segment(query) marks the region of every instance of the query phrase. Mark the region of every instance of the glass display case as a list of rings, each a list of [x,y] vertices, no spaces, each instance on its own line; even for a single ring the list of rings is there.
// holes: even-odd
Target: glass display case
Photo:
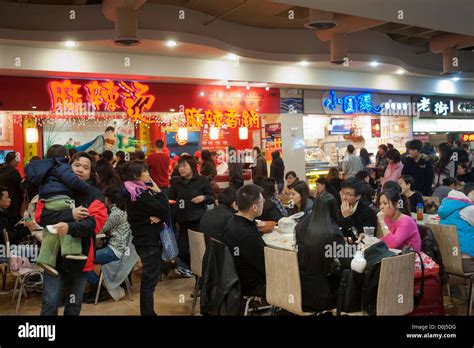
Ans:
[[[316,190],[316,180],[321,176],[325,176],[328,172],[330,167],[338,166],[331,161],[331,156],[327,155],[319,146],[311,146],[305,148],[305,160],[306,164],[305,169],[305,173],[310,190],[312,191]]]

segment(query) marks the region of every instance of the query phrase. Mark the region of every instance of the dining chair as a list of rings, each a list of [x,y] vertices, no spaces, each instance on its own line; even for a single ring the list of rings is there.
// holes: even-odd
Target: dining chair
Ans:
[[[314,313],[303,311],[302,304],[302,297],[300,276],[297,256],[297,252],[268,247],[264,247],[266,282],[266,301],[274,307],[283,309],[294,314],[303,316],[314,315]]]
[[[452,296],[449,281],[449,275],[454,275],[469,280],[469,289],[467,303],[468,304],[467,315],[471,315],[472,309],[472,294],[474,273],[467,273],[463,271],[462,263],[462,259],[459,240],[456,227],[456,225],[426,224],[432,231],[437,242],[438,243],[444,266],[445,271],[448,276],[447,287],[448,295],[452,303]]]
[[[202,266],[204,256],[206,249],[206,245],[205,238],[203,233],[188,229],[189,244],[190,256],[190,267],[192,272],[195,276],[195,286],[193,292],[193,300],[191,312],[191,315],[194,315],[197,302],[201,288]]]

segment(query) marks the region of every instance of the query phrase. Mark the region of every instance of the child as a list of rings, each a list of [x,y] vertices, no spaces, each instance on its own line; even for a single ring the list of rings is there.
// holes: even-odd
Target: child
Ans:
[[[75,208],[75,203],[73,198],[73,191],[86,192],[91,188],[89,184],[82,180],[74,174],[69,163],[68,151],[63,145],[54,145],[49,148],[45,160],[39,160],[31,162],[25,169],[28,179],[32,184],[40,186],[39,191],[39,199],[45,202],[45,208],[54,211],[59,211]],[[39,256],[36,263],[52,275],[58,275],[56,268],[56,255],[61,248],[61,254],[69,259],[82,260],[86,260],[87,256],[82,254],[81,238],[73,238],[71,235],[59,236],[47,228],[43,233],[43,238]],[[87,216],[86,207],[80,214]],[[68,221],[56,221],[58,223]]]

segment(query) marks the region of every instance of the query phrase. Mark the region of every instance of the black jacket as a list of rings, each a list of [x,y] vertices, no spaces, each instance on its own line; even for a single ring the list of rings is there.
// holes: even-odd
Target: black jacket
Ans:
[[[421,193],[415,191],[415,193],[409,197],[408,197],[410,204],[410,211],[414,213],[418,212],[417,211],[417,204],[420,203],[424,206],[424,205],[423,197]],[[425,207],[424,207],[424,211],[425,211]]]
[[[72,170],[67,158],[51,158],[44,160],[39,160],[31,162],[25,169],[26,174],[29,182],[35,185],[39,186],[39,194],[41,199],[46,199],[54,196],[63,195],[73,198],[73,191],[85,193],[92,187],[77,176]]]
[[[206,205],[213,204],[215,200],[214,194],[207,177],[201,176],[196,174],[187,182],[180,176],[171,178],[171,185],[168,194],[169,199],[176,201],[176,221],[181,224],[188,223],[199,222],[206,211]],[[191,200],[200,195],[204,195],[206,200],[199,204],[192,203]]]
[[[330,184],[336,191],[338,194],[341,190],[341,185],[343,181],[343,180],[337,177],[330,179],[329,182]]]
[[[160,231],[162,230],[164,221],[165,222],[170,225],[169,218],[170,214],[168,201],[166,197],[163,193],[154,193],[149,190],[142,193],[135,202],[131,200],[127,205],[127,215],[128,221],[131,227],[133,238],[133,244],[138,247],[153,246],[161,246]],[[150,220],[152,216],[160,218],[160,222],[156,224],[152,224]]]
[[[474,182],[474,173],[471,171],[463,175],[458,175],[457,178],[460,182],[464,182],[466,183],[470,182]]]
[[[233,255],[238,275],[241,282],[243,295],[265,296],[265,270],[264,251],[265,243],[262,238],[261,234],[258,230],[255,222],[238,215],[234,215],[228,222],[224,235],[224,241]]]
[[[6,164],[0,167],[0,185],[6,186],[8,189],[9,196],[11,199],[11,203],[8,209],[8,213],[11,222],[15,224],[19,220],[20,216],[20,210],[23,200],[23,192],[21,183],[22,181],[21,175],[17,169],[9,165]]]
[[[17,244],[23,238],[31,234],[28,229],[23,225],[19,225],[15,227],[15,225],[10,219],[6,210],[0,208],[0,245],[5,245],[5,242],[3,232],[6,228],[9,238],[10,244]],[[6,255],[1,255],[4,256]]]
[[[236,316],[241,314],[241,294],[240,281],[234,263],[233,257],[226,245],[212,238],[207,246],[203,261],[202,291],[200,300],[201,312],[203,314],[220,316],[225,315],[232,315]]]
[[[277,157],[272,160],[270,168],[270,177],[274,178],[275,179],[277,183],[284,183],[284,176],[285,168],[283,160],[279,157]]]
[[[201,170],[200,174],[203,176],[209,177],[213,179],[217,174],[216,167],[213,161],[203,161],[202,165],[201,166]]]
[[[402,175],[409,175],[413,177],[415,181],[415,190],[421,192],[425,196],[430,196],[432,186],[434,178],[434,172],[432,163],[426,154],[422,154],[421,158],[416,162],[412,157],[407,157],[402,171]]]
[[[203,232],[207,242],[211,237],[222,242],[225,229],[227,224],[229,220],[235,213],[232,209],[228,207],[223,204],[220,204],[215,208],[206,212],[202,217],[200,221],[200,231]]]
[[[370,206],[368,202],[360,200],[354,214],[346,218],[341,217],[340,226],[345,237],[349,237],[354,238],[352,234],[352,226],[354,226],[359,234],[363,232],[363,227],[375,227],[377,230],[377,216],[374,210]]]
[[[255,168],[254,166],[252,169],[252,175],[253,179],[257,178],[258,177],[268,177],[268,172],[267,163],[264,156],[261,154],[257,156]]]
[[[441,279],[444,285],[448,279],[444,269],[444,266],[441,253],[437,242],[434,237],[433,233],[431,229],[425,226],[417,224],[418,228],[422,242],[421,250],[435,261],[439,266],[439,275]]]
[[[271,201],[271,198],[266,198],[263,209],[262,215],[257,218],[258,219],[264,221],[272,221],[277,222],[284,216],[281,212],[277,207],[274,202]]]
[[[229,175],[229,181],[230,185],[235,187],[237,189],[244,185],[243,168],[243,164],[241,163],[230,163],[229,161],[228,165]]]

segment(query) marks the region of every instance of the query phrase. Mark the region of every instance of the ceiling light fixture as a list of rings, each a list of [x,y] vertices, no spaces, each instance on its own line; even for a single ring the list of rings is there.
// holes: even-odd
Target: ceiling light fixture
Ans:
[[[227,59],[232,60],[230,61],[235,61],[239,60],[239,56],[236,55],[232,53],[231,53],[227,55]]]
[[[166,42],[166,46],[172,48],[177,46],[177,42],[172,40],[170,40]]]
[[[368,64],[373,67],[376,67],[380,64],[376,61],[373,61]]]
[[[205,94],[204,92],[200,92],[200,96],[202,97],[206,95]]]
[[[455,82],[460,80],[460,78],[458,77],[454,77],[453,76],[452,81],[456,81]]]
[[[310,64],[306,61],[302,61],[301,60],[300,65],[304,66],[308,66]]]
[[[67,41],[63,43],[65,44],[64,45],[69,48],[72,48],[77,46],[78,45],[77,42],[73,41]]]
[[[399,69],[395,72],[400,75],[401,75],[405,73],[406,71],[403,69]]]

